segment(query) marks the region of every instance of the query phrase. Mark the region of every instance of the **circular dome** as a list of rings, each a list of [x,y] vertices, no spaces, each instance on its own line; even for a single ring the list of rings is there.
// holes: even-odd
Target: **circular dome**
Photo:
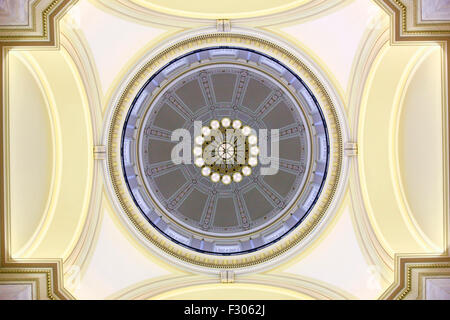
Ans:
[[[120,154],[125,183],[134,202],[143,217],[161,234],[172,242],[194,251],[212,255],[240,255],[259,250],[280,240],[298,227],[306,218],[314,207],[326,181],[329,161],[330,147],[326,121],[317,99],[302,79],[278,60],[253,49],[230,46],[204,48],[178,56],[150,76],[134,98],[122,127]]]

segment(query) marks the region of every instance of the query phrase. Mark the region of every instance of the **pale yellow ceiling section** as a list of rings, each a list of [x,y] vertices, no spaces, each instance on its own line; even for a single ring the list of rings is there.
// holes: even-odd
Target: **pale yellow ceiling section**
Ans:
[[[197,0],[183,1],[185,0],[127,0],[130,2],[143,6],[155,11],[176,16],[205,19],[213,19],[224,18],[231,19],[256,17],[278,13],[293,9],[301,5],[311,1],[312,0],[247,0],[243,1],[239,0],[219,1]],[[125,3],[128,2],[121,0]]]
[[[442,155],[442,141],[439,137],[442,132],[442,97],[440,88],[442,65],[439,45],[435,54],[426,59],[426,70],[414,67],[420,64],[429,49],[422,46],[390,46],[386,44],[374,64],[367,83],[361,107],[358,137],[360,177],[364,202],[375,232],[385,248],[392,256],[396,253],[434,253],[443,251],[442,231],[444,227],[442,186],[443,182],[442,169],[444,162]],[[396,119],[403,95],[403,108],[408,114]],[[411,90],[406,87],[409,77]],[[399,127],[398,140],[396,131]],[[402,175],[400,180],[399,165]],[[423,199],[429,195],[430,199]]]
[[[34,234],[27,233],[29,245],[21,249],[15,243],[12,253],[15,257],[48,258],[64,258],[70,253],[72,246],[76,243],[87,213],[92,183],[93,149],[90,115],[84,91],[76,70],[68,54],[62,49],[45,51],[30,51],[22,54],[28,62],[43,90],[49,111],[44,109],[38,113],[32,111],[43,107],[42,99],[34,90],[35,85],[28,81],[24,84],[21,78],[19,83],[13,79],[8,79],[15,89],[15,97],[8,106],[9,110],[21,112],[13,118],[9,128],[13,130],[14,134],[8,144],[14,144],[15,152],[10,154],[9,162],[14,164],[9,172],[14,179],[10,191],[14,196],[10,215],[18,221],[11,224],[11,234],[23,235],[24,226],[28,225],[27,218],[36,229]],[[20,65],[12,63],[9,67],[10,74],[22,76],[27,80],[27,75],[22,73]],[[40,212],[41,220],[36,228],[37,215],[32,215],[35,210]],[[43,205],[45,198],[47,203]]]
[[[16,51],[11,51],[8,56],[8,67],[9,73],[8,84],[9,90],[7,126],[9,155],[7,163],[9,175],[9,208],[8,212],[12,230],[10,248],[13,256],[20,256],[22,252],[29,248],[46,221],[46,217],[52,214],[55,195],[53,188],[58,181],[57,174],[55,134],[56,129],[49,101],[44,88],[23,53]]]
[[[394,116],[399,125],[393,125],[395,140],[397,140],[395,165],[397,165],[400,193],[409,217],[417,232],[422,236],[429,246],[438,252],[443,251],[444,235],[445,197],[444,190],[445,177],[444,172],[445,163],[444,152],[444,142],[445,128],[443,127],[444,109],[442,86],[443,75],[441,69],[444,52],[439,45],[426,50],[411,72],[404,88],[400,102],[400,109]]]

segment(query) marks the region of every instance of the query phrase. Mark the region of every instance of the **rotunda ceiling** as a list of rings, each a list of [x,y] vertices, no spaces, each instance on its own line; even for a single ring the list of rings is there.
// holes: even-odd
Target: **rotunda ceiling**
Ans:
[[[316,202],[326,178],[329,153],[329,139],[325,120],[317,100],[301,78],[277,60],[257,51],[236,47],[210,47],[188,53],[173,60],[150,77],[134,99],[123,126],[121,155],[126,184],[141,214],[161,233],[172,241],[186,247],[203,253],[219,255],[241,254],[257,250],[276,242],[298,226],[307,216]]]

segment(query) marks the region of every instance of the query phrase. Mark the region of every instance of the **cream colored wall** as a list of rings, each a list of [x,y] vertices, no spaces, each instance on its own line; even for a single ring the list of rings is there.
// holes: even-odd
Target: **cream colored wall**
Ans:
[[[8,124],[11,131],[9,167],[11,185],[9,189],[10,199],[11,233],[14,239],[11,244],[12,257],[24,257],[43,258],[54,257],[65,258],[70,252],[83,226],[89,200],[93,160],[91,155],[93,147],[89,112],[82,87],[78,80],[77,72],[68,54],[64,50],[59,51],[30,51],[25,53],[18,51],[10,51],[8,59],[9,83],[12,87],[9,96],[9,111]],[[34,233],[26,232],[29,220],[35,225]]]
[[[25,250],[31,246],[47,217],[46,212],[53,211],[51,204],[54,197],[53,186],[57,182],[56,161],[56,131],[48,99],[39,79],[22,53],[16,52],[9,55],[9,103],[15,107],[9,109],[9,141],[10,167],[11,173],[9,177],[10,185],[10,210],[14,213],[10,215],[11,227],[14,231],[11,235],[11,246],[13,255]]]
[[[220,284],[217,276],[195,274],[187,268],[170,265],[158,255],[152,254],[121,220],[104,183],[104,160],[94,160],[93,146],[99,144],[113,94],[122,79],[143,54],[173,36],[199,26],[212,27],[216,21],[184,22],[182,29],[169,21],[163,24],[160,15],[152,24],[151,13],[144,6],[131,17],[113,11],[114,6],[130,2],[126,0],[102,1],[80,0],[61,21],[61,45],[58,50],[36,51],[10,51],[8,58],[10,190],[11,251],[14,257],[64,258],[65,285],[76,298],[221,298],[225,297],[250,298],[377,298],[393,280],[393,256],[397,253],[433,253],[445,251],[445,204],[443,130],[442,68],[443,52],[439,43],[420,46],[393,46],[389,41],[389,17],[373,2],[364,0],[342,1],[330,8],[330,1],[308,1],[305,11],[291,11],[299,16],[266,24],[258,17],[261,29],[282,40],[290,41],[314,60],[337,91],[350,125],[349,131],[359,147],[359,156],[352,159],[351,178],[360,182],[345,186],[345,196],[320,237],[299,254],[273,269],[260,274],[236,277],[237,284]],[[280,1],[266,1],[261,9],[272,8],[276,14]],[[204,7],[203,15],[212,14],[218,7]],[[172,0],[160,14],[173,10]],[[297,1],[286,1],[284,5],[298,5]],[[257,23],[247,18],[248,26]],[[383,249],[388,257],[380,256]],[[375,236],[367,236],[370,230]]]
[[[390,46],[386,45],[375,62],[371,76],[366,86],[366,94],[363,100],[359,128],[360,151],[361,155],[359,159],[361,184],[366,208],[379,238],[392,256],[396,253],[443,252],[444,248],[443,236],[444,222],[444,199],[443,188],[444,178],[442,172],[443,161],[442,152],[442,110],[441,89],[442,75],[441,68],[442,60],[441,49],[438,45],[431,48],[415,46]],[[426,235],[421,228],[417,228],[416,220],[420,215],[422,221],[426,220],[435,227],[432,234]],[[403,110],[409,110],[406,124],[397,118],[402,103]],[[420,72],[415,66],[420,63],[425,54],[428,70]],[[409,203],[415,203],[425,195],[430,198],[420,201],[422,208],[415,208],[414,213]],[[414,79],[415,91],[408,90],[405,86],[408,79]],[[407,134],[409,140],[398,143],[399,131],[403,140]],[[430,109],[426,117],[422,112],[423,108]],[[423,173],[428,179],[419,178]],[[428,240],[431,235],[435,242]],[[433,50],[435,55],[428,56]],[[399,169],[403,174],[401,179]],[[410,191],[408,195],[404,190]]]
[[[445,131],[444,123],[445,115],[443,106],[442,87],[443,72],[441,66],[444,59],[444,52],[440,46],[432,46],[424,52],[419,60],[415,62],[403,90],[397,115],[397,124],[392,125],[394,139],[393,148],[393,156],[396,162],[397,176],[401,197],[405,207],[407,223],[412,224],[413,232],[418,233],[430,250],[440,253],[445,249],[443,221],[445,222],[445,210],[444,169],[441,160],[445,156],[443,146],[445,142],[443,138]],[[420,123],[416,120],[420,118]]]

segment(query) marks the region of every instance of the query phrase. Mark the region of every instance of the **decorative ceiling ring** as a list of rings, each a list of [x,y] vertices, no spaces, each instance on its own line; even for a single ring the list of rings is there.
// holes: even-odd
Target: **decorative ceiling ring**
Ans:
[[[323,218],[337,191],[343,163],[343,146],[341,124],[332,100],[318,79],[306,65],[290,52],[273,43],[253,36],[237,34],[208,34],[183,40],[161,52],[146,62],[127,84],[113,109],[108,138],[108,169],[113,189],[121,208],[138,233],[163,252],[191,265],[215,269],[252,267],[278,257],[296,245],[313,231]],[[129,161],[134,155],[142,159],[144,139],[159,141],[170,140],[167,131],[155,125],[152,115],[157,115],[162,109],[163,100],[157,100],[162,97],[171,103],[170,108],[188,120],[199,120],[204,124],[209,124],[212,120],[227,117],[261,129],[267,126],[259,118],[253,119],[249,116],[261,110],[261,106],[252,111],[240,104],[236,110],[231,106],[218,106],[214,93],[208,105],[198,106],[198,110],[189,110],[183,100],[177,102],[177,86],[191,76],[201,79],[200,73],[210,79],[213,69],[229,67],[229,74],[238,71],[239,65],[228,58],[244,53],[258,57],[257,61],[241,59],[240,63],[248,66],[247,72],[254,72],[256,78],[264,73],[273,75],[287,70],[292,79],[278,80],[278,93],[295,96],[291,110],[297,124],[304,119],[305,149],[308,156],[315,155],[310,161],[312,171],[306,175],[310,184],[308,188],[299,188],[306,183],[299,183],[289,202],[280,206],[285,212],[278,211],[268,224],[260,223],[253,233],[243,219],[236,227],[241,230],[229,230],[230,238],[221,230],[212,230],[209,234],[198,225],[183,221],[176,216],[168,217],[177,207],[177,202],[172,206],[163,200],[186,199],[193,190],[202,191],[201,180],[191,179],[194,174],[185,168],[162,168],[173,172],[177,170],[189,182],[178,189],[189,188],[188,192],[170,195],[165,199],[151,194],[158,190],[158,184],[141,177],[146,165],[137,161],[133,166]],[[193,55],[209,54],[216,49],[217,63],[188,71],[190,63],[183,66],[183,60]],[[270,201],[270,194],[263,191],[274,191],[270,185],[259,184],[256,180],[252,182],[273,205],[278,194]],[[141,114],[132,111],[139,104],[146,105]],[[193,133],[193,129],[186,120],[182,126],[187,131]],[[162,74],[171,76],[172,71],[178,81],[171,81]],[[313,146],[309,143],[318,132],[319,137]],[[295,169],[294,163],[287,163],[287,171]],[[235,185],[236,181],[221,185],[226,187]],[[325,155],[321,165],[317,166],[318,160]],[[234,200],[235,207],[239,208],[239,201]],[[300,210],[303,216],[293,216]],[[295,80],[299,84],[296,88],[292,86]],[[181,104],[181,109],[176,110],[177,103]],[[212,106],[214,113],[206,110]],[[238,237],[247,232],[246,238]],[[314,123],[320,126],[317,132]],[[299,197],[303,205],[299,207]],[[153,101],[146,100],[148,95]],[[206,221],[204,212],[202,221]],[[314,105],[317,111],[311,110]]]

